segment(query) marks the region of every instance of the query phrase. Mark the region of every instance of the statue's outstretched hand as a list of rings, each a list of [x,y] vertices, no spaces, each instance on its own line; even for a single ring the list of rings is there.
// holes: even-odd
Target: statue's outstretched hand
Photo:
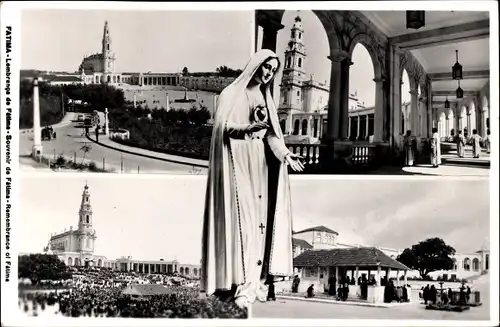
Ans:
[[[297,155],[293,153],[289,153],[286,157],[286,161],[294,171],[299,171],[297,172],[303,171],[304,167],[304,165],[301,160],[305,159],[304,158],[304,157]]]

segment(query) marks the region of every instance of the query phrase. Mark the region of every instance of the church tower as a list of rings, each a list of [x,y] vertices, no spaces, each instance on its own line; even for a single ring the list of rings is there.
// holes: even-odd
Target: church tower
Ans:
[[[79,252],[92,253],[94,252],[94,244],[97,237],[92,225],[92,208],[90,202],[90,194],[88,185],[86,183],[84,190],[82,194],[82,198],[79,213],[79,220],[77,233],[77,240],[78,244],[77,249]]]
[[[103,70],[103,83],[107,83],[111,82],[111,78],[110,73],[114,73],[115,67],[115,56],[112,50],[112,45],[111,36],[110,36],[108,23],[106,20],[104,27],[102,42],[102,48]]]
[[[302,102],[303,104],[302,86],[306,76],[304,66],[306,55],[305,47],[303,41],[304,30],[302,24],[300,16],[297,16],[291,30],[291,37],[285,52],[285,59],[283,73],[280,88],[280,97],[279,112],[283,114],[287,113],[287,119],[286,126],[287,134],[290,134],[291,130],[291,117],[292,111],[301,112],[303,107]],[[281,116],[280,121],[284,119]]]

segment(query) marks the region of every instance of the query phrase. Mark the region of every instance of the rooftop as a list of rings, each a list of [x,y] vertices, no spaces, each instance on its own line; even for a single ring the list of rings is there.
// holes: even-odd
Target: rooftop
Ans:
[[[298,234],[301,233],[314,231],[332,233],[338,236],[338,233],[337,232],[322,225],[318,226],[317,226],[309,228],[296,232],[294,232],[294,234]]]
[[[408,267],[386,255],[385,253],[378,249],[373,247],[365,247],[361,248],[336,249],[322,250],[311,250],[304,252],[295,258],[294,259],[294,266],[299,267],[332,267],[336,266],[351,267],[378,267],[405,270],[410,270]]]
[[[292,245],[294,246],[298,246],[302,248],[308,249],[312,249],[314,247],[307,242],[307,241],[300,239],[292,238]]]

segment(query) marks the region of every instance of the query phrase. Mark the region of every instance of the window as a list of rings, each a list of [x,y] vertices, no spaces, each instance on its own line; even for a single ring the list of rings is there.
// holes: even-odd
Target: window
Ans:
[[[107,46],[107,50],[110,50],[110,44],[108,42]]]
[[[297,96],[300,96],[300,90],[297,91]]]
[[[86,223],[89,223],[89,215],[86,215]]]
[[[302,66],[302,58],[298,58],[298,67],[301,68]]]
[[[86,202],[90,201],[89,200],[88,196],[87,198],[86,196]]]

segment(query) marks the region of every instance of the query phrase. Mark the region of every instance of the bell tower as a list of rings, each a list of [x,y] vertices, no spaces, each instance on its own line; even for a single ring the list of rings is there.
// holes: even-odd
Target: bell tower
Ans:
[[[77,234],[77,238],[78,244],[77,249],[79,252],[92,253],[94,252],[94,245],[96,238],[96,233],[92,225],[92,208],[90,202],[90,194],[88,185],[86,183],[84,190],[82,194],[82,198],[79,213],[79,220]]]
[[[103,69],[103,83],[111,83],[111,78],[110,73],[114,73],[115,67],[115,55],[112,51],[112,42],[109,30],[108,22],[106,20],[105,22],[103,35],[102,42],[102,47]]]
[[[306,74],[304,66],[306,56],[306,52],[303,40],[304,30],[302,26],[301,17],[297,16],[291,30],[290,40],[285,51],[285,59],[283,73],[280,88],[280,102],[278,108],[281,122],[286,115],[286,134],[291,134],[292,126],[292,111],[298,113],[303,111],[303,101],[302,88],[304,80],[306,80]]]

